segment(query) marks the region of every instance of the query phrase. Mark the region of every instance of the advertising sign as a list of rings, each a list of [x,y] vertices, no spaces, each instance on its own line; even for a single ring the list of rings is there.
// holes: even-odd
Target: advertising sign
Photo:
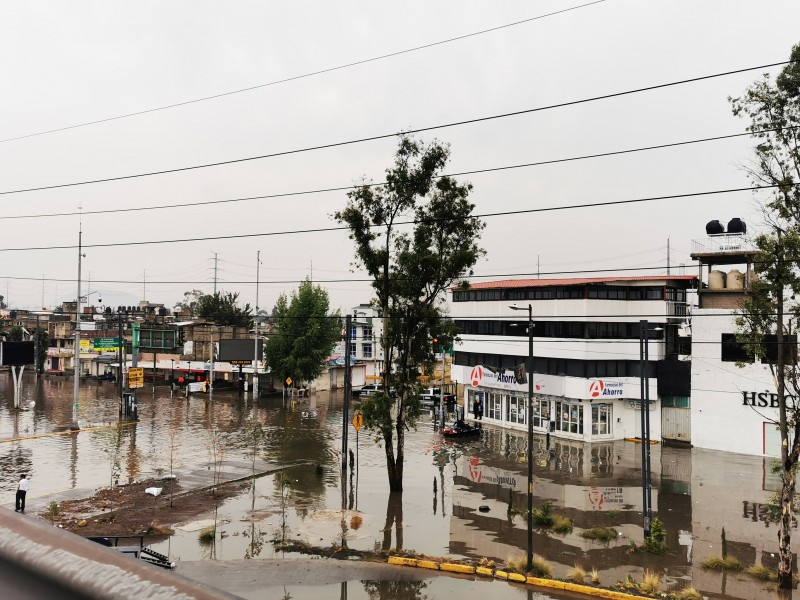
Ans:
[[[108,351],[115,351],[115,352],[119,350],[119,337],[107,337],[103,338],[94,338],[93,343],[94,350],[97,352]]]
[[[128,385],[129,389],[135,389],[144,387],[144,368],[140,367],[131,367],[128,371]]]

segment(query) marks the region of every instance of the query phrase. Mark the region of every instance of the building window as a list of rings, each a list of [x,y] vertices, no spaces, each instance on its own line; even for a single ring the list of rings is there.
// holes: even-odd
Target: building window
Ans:
[[[661,400],[662,408],[670,407],[681,408],[690,408],[690,396],[662,395]]]
[[[358,339],[358,327],[356,326],[352,326],[351,335],[351,339]]]
[[[610,404],[592,404],[592,435],[607,435],[612,433],[612,424],[613,406]]]
[[[736,334],[728,333],[723,333],[721,336],[721,360],[724,362],[733,362],[752,363],[753,359],[747,352],[743,346],[736,340]]]
[[[355,357],[357,352],[357,345],[355,342],[351,342],[350,347],[350,352],[351,356]]]
[[[364,358],[372,358],[372,344],[370,343],[364,343],[366,344],[362,344],[362,354]]]
[[[367,340],[371,340],[373,336],[373,331],[372,327],[364,327],[363,330],[363,339]]]
[[[533,405],[533,427],[549,428],[549,423],[550,419],[549,412],[549,401],[534,398]]]
[[[582,407],[579,403],[556,401],[556,429],[563,432],[578,434],[583,434],[583,414]]]

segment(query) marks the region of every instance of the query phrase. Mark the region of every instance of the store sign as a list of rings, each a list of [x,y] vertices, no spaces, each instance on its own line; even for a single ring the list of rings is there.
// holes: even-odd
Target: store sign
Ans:
[[[622,397],[623,395],[624,387],[622,382],[617,382],[601,380],[593,380],[589,386],[589,392],[592,399],[596,398],[615,397],[613,396]]]
[[[480,365],[473,367],[473,368],[470,374],[470,382],[473,387],[478,387],[482,383],[483,377],[483,369]]]
[[[779,397],[777,393],[746,391],[742,391],[743,403],[744,406],[779,408]],[[785,394],[786,401],[792,403],[795,401],[795,397],[789,394]]]

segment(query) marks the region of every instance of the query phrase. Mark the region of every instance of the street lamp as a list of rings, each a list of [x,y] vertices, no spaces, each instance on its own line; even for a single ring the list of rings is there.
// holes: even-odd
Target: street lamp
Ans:
[[[649,359],[649,352],[648,335],[649,331],[662,331],[661,327],[650,328],[648,320],[640,320],[640,373],[641,399],[640,403],[641,413],[640,417],[642,434],[641,440],[642,444],[641,454],[642,470],[643,522],[644,537],[649,538],[651,533],[652,511],[652,493],[650,450],[649,385],[649,377],[647,367]]]
[[[532,304],[529,303],[527,307],[509,306],[513,310],[528,310],[528,359],[527,372],[528,380],[527,427],[527,464],[528,470],[527,477],[528,481],[527,502],[527,570],[531,571],[533,567],[532,561],[533,549],[532,515],[533,483],[533,423],[532,419],[533,409],[533,370],[533,333]]]

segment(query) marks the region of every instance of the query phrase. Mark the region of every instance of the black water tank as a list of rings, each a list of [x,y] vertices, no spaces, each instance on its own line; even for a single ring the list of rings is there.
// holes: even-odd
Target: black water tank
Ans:
[[[708,235],[716,235],[721,234],[725,231],[723,226],[719,220],[711,220],[706,225],[706,231]]]
[[[746,234],[746,223],[739,218],[732,218],[728,223],[727,229],[728,233],[733,234]]]

